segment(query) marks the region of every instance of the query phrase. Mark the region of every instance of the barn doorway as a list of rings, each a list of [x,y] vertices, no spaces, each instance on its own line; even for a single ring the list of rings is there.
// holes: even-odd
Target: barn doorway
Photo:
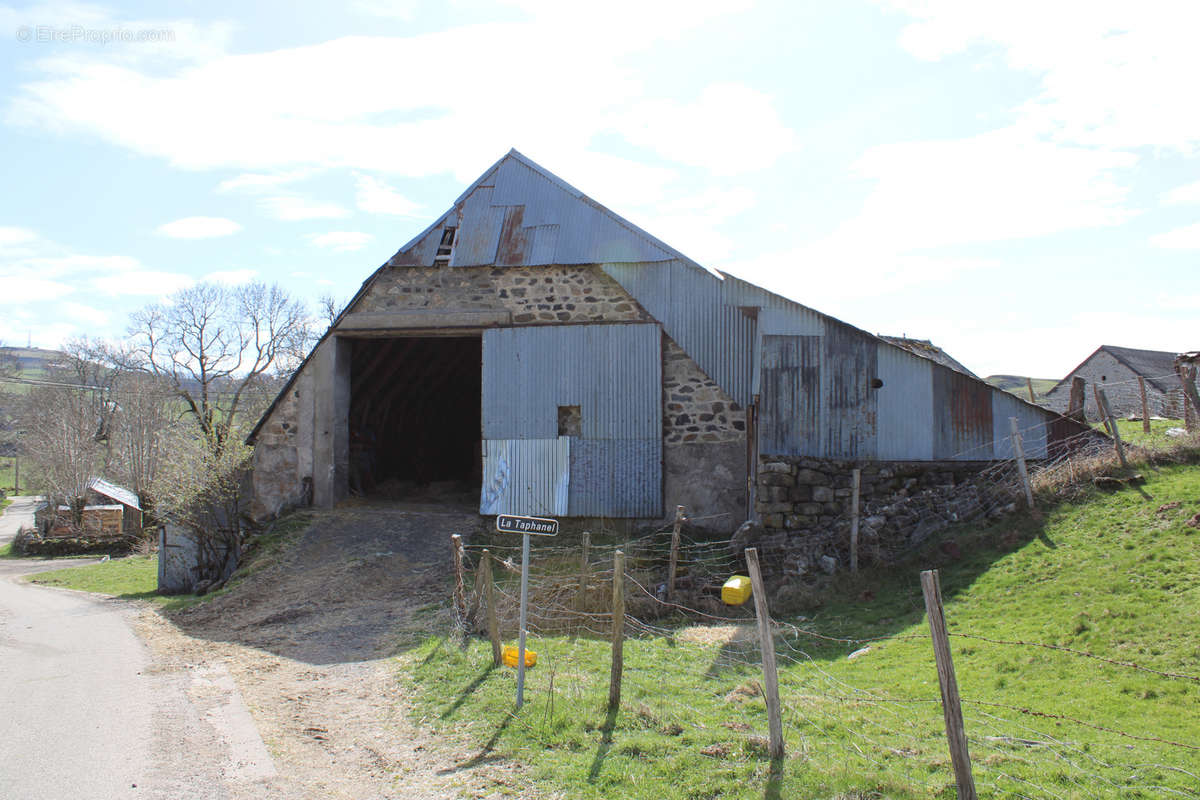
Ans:
[[[481,480],[481,368],[482,350],[481,337],[415,337],[353,339],[350,376],[349,451],[349,493],[380,498],[403,499],[417,495],[477,495]]]

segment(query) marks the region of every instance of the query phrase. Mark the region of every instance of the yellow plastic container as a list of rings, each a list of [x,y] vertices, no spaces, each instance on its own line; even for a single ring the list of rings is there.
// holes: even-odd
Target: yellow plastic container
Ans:
[[[734,575],[727,580],[723,586],[721,595],[722,601],[728,605],[740,605],[744,603],[751,597],[752,591],[751,580],[748,576]]]
[[[518,647],[514,646],[505,646],[502,651],[502,662],[506,666],[515,668],[518,664]],[[537,653],[526,648],[525,655],[525,664],[526,668],[533,667],[537,661]]]

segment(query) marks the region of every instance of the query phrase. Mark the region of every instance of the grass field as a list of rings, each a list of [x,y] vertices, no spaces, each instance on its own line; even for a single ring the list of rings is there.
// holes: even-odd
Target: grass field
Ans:
[[[15,475],[14,468],[14,459],[10,457],[0,456],[0,488],[7,492],[12,493]],[[35,468],[29,458],[21,458],[20,467],[21,494],[32,494],[36,476],[34,472]]]
[[[596,635],[541,635],[530,640],[540,662],[528,672],[525,709],[513,714],[514,671],[491,667],[489,644],[474,637],[464,648],[444,637],[431,637],[400,663],[401,676],[415,691],[418,717],[439,729],[471,738],[481,759],[507,757],[527,766],[534,779],[571,797],[706,798],[726,797],[953,798],[954,789],[918,575],[920,568],[939,567],[980,797],[1133,798],[1194,795],[1200,780],[1200,597],[1200,532],[1186,523],[1200,511],[1200,467],[1177,466],[1148,471],[1145,486],[1058,507],[1038,522],[1026,516],[954,531],[965,556],[955,561],[936,549],[904,568],[865,573],[834,585],[821,607],[806,617],[784,617],[776,640],[788,757],[774,765],[763,751],[767,726],[753,631],[748,625],[654,621],[671,633],[636,637],[625,644],[625,682],[619,714],[605,714],[610,659],[604,619],[595,621]],[[1144,667],[1138,669],[1059,649],[984,641],[1040,643]]]
[[[1011,375],[991,375],[984,379],[990,384],[1027,400],[1029,399],[1028,394],[1027,378],[1023,376]],[[1040,399],[1056,385],[1058,381],[1054,379],[1048,379],[1032,378],[1035,396]]]
[[[1118,419],[1117,423],[1118,431],[1123,441],[1127,443],[1144,447],[1159,448],[1170,445],[1177,441],[1166,435],[1166,430],[1173,428],[1185,428],[1183,420],[1150,420],[1151,430],[1149,434],[1145,434],[1143,423],[1139,421],[1133,421]],[[1093,427],[1103,431],[1106,427],[1101,423],[1096,423]]]
[[[194,603],[197,599],[193,595],[161,596],[156,593],[158,568],[156,555],[146,556],[133,555],[101,562],[36,574],[28,579],[33,583],[105,595],[127,600],[152,600],[167,609],[179,608]]]

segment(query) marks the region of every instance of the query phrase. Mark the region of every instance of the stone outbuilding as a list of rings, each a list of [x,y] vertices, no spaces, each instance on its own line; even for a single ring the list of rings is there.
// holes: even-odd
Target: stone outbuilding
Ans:
[[[141,534],[142,513],[136,493],[99,478],[92,478],[88,483],[84,499],[85,503],[82,513],[82,533],[86,536],[98,538],[115,538],[126,537],[135,538]],[[81,533],[72,526],[69,506],[59,505],[52,514],[49,506],[44,504],[34,513],[39,529],[47,537],[73,537]]]
[[[1142,406],[1138,377],[1144,381],[1150,415],[1181,420],[1183,412],[1182,389],[1174,367],[1176,353],[1102,345],[1054,386],[1043,398],[1042,405],[1062,414],[1068,410],[1072,382],[1077,376],[1087,383],[1084,408],[1087,420],[1100,420],[1093,387],[1098,386],[1104,389],[1114,416],[1142,415]]]
[[[839,511],[842,498],[758,498],[760,466],[779,458],[808,459],[839,475],[855,463],[956,464],[956,468],[1011,457],[1010,418],[1017,418],[1030,458],[1044,457],[1081,430],[1077,424],[960,372],[725,273],[706,268],[588,197],[513,150],[466,189],[447,211],[371,275],[286,385],[248,438],[254,446],[254,514],[267,518],[295,505],[331,506],[352,494],[454,481],[477,497],[480,514],[508,513],[581,518],[661,519],[683,504],[694,521],[728,531],[757,513],[777,527],[817,524]]]

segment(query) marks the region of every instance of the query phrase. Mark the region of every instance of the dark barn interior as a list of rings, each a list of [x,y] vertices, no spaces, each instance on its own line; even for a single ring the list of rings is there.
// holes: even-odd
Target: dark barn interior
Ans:
[[[458,481],[465,488],[478,489],[481,479],[481,337],[450,337],[361,338],[353,341],[349,423],[350,489],[353,494],[395,493],[409,484],[418,489],[436,482]]]

